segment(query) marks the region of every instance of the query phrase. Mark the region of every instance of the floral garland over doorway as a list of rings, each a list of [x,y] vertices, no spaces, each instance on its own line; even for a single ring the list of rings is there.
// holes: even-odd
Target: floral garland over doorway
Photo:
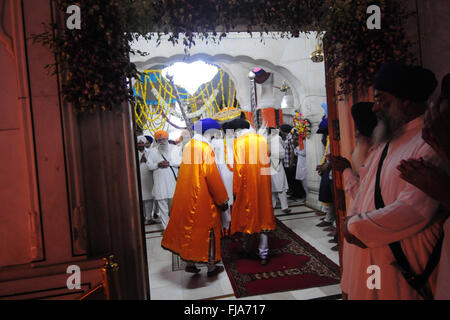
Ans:
[[[176,43],[182,41],[187,53],[197,38],[216,43],[230,31],[257,31],[264,33],[271,31],[282,31],[280,37],[298,37],[301,32],[318,32],[323,40],[328,73],[339,82],[339,94],[347,94],[356,88],[371,86],[374,74],[380,65],[389,60],[412,62],[414,56],[410,53],[411,43],[406,40],[404,26],[409,14],[400,0],[359,0],[355,1],[337,0],[300,0],[296,1],[280,0],[265,1],[261,0],[210,0],[196,1],[174,0],[79,0],[75,4],[81,9],[81,28],[72,30],[66,27],[67,8],[75,3],[66,0],[52,0],[57,19],[50,24],[44,24],[44,31],[34,36],[34,41],[47,46],[55,53],[56,63],[47,67],[62,78],[62,91],[65,101],[72,103],[77,112],[105,110],[121,111],[121,103],[127,101],[134,102],[131,79],[140,77],[136,66],[129,61],[130,42],[142,36],[148,40],[156,32],[157,42],[162,41],[161,35],[169,34],[169,41]],[[366,26],[368,15],[366,11],[370,5],[378,5],[382,13],[380,30],[368,30]]]

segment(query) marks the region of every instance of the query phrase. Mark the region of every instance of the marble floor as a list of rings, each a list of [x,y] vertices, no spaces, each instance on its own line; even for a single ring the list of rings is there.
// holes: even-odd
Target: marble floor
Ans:
[[[172,253],[161,249],[162,229],[160,224],[146,226],[146,242],[149,271],[150,291],[150,299],[155,300],[235,300],[232,287],[225,270],[216,277],[210,279],[206,277],[206,267],[202,267],[199,274],[194,275],[183,271],[172,271]],[[283,214],[279,209],[275,209],[275,214],[281,221],[328,258],[339,265],[338,252],[330,250],[336,244],[327,242],[332,238],[327,236],[328,232],[317,226],[321,217],[315,214],[315,210],[298,203],[289,202],[292,211],[289,215]],[[341,292],[339,284],[319,287],[240,298],[237,300],[297,300],[320,299],[336,299]]]

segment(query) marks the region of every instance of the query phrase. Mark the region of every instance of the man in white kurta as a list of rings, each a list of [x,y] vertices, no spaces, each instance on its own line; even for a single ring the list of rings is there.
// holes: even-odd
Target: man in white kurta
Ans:
[[[141,135],[137,137],[138,147],[138,156],[140,168],[141,188],[141,193],[142,197],[144,214],[145,224],[150,224],[153,218],[154,198],[152,193],[153,185],[153,172],[148,168],[146,164],[149,150],[151,150],[147,148],[150,144],[146,137]]]
[[[307,184],[306,177],[307,179],[307,170],[306,155],[306,151],[304,147],[301,151],[298,145],[294,150],[294,154],[297,155],[296,179],[302,182],[302,185],[305,192],[305,201],[308,197],[309,191]]]
[[[352,245],[361,247],[354,251],[350,261],[343,262],[345,270],[342,281],[349,285],[346,287],[349,299],[421,299],[419,293],[411,287],[395,264],[395,259],[389,247],[390,243],[399,241],[413,271],[417,274],[422,274],[433,249],[442,233],[442,222],[439,215],[437,202],[412,185],[401,179],[398,167],[402,159],[421,158],[437,163],[436,155],[429,145],[424,142],[422,136],[424,102],[435,88],[424,81],[431,81],[429,73],[417,68],[398,67],[395,65],[382,68],[377,76],[374,111],[379,118],[379,125],[375,130],[376,141],[378,128],[382,128],[381,124],[386,124],[391,129],[390,134],[385,134],[386,139],[377,140],[380,142],[368,151],[370,155],[359,171],[360,179],[358,192],[342,229],[346,240]],[[380,182],[381,193],[385,206],[376,210],[374,197],[376,176],[381,155],[388,141],[390,141],[387,154],[382,166]],[[434,292],[436,271],[428,279],[426,290]]]
[[[153,171],[153,182],[154,182],[152,194],[159,207],[161,220],[162,224],[165,230],[169,220],[171,203],[175,189],[178,170],[181,164],[181,159],[179,149],[179,147],[168,143],[168,133],[159,131],[155,133],[156,146],[149,151],[147,162],[147,167]]]
[[[282,212],[285,213],[290,213],[291,211],[288,207],[287,192],[289,188],[287,179],[285,171],[283,167],[283,160],[285,156],[285,150],[283,146],[283,142],[281,137],[278,133],[278,131],[273,128],[269,128],[268,133],[269,134],[268,139],[269,148],[271,165],[270,168],[271,177],[272,195],[272,199],[273,207],[275,208],[279,198]]]
[[[226,232],[229,230],[231,221],[231,208],[233,204],[233,159],[234,155],[233,152],[234,134],[233,130],[227,130],[224,137],[223,135],[217,136],[211,142],[215,155],[217,167],[221,176],[228,195],[228,207],[225,211],[221,211],[222,229]]]

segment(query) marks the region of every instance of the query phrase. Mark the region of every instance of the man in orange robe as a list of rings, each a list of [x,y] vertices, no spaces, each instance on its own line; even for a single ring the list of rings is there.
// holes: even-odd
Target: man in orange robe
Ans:
[[[203,134],[207,133],[208,129],[220,129],[218,122],[212,119],[204,119],[197,122],[194,126],[195,133],[191,141],[184,147],[182,162],[179,171],[179,175],[172,203],[170,219],[161,243],[162,247],[177,254],[184,260],[188,262],[185,271],[195,273],[201,271],[193,263],[206,263],[208,267],[207,275],[212,276],[224,270],[223,266],[215,266],[221,259],[220,243],[221,235],[221,210],[227,210],[228,195],[217,167],[213,150],[207,138]]]
[[[251,235],[259,235],[259,254],[261,265],[267,264],[268,249],[268,237],[267,232],[274,230],[276,226],[272,202],[271,178],[270,169],[270,160],[267,141],[263,136],[258,134],[251,128],[248,121],[241,119],[237,119],[230,122],[230,126],[235,130],[237,137],[234,142],[233,194],[235,198],[232,209],[231,218],[231,234],[239,233],[243,233],[247,239],[244,243],[244,251],[249,252],[250,241],[248,241]]]

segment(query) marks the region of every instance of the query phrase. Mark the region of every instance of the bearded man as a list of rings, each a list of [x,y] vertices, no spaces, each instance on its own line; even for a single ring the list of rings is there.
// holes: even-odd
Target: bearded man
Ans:
[[[156,143],[156,147],[150,149],[146,163],[148,168],[153,171],[153,185],[152,194],[158,205],[162,224],[165,229],[169,221],[171,204],[177,180],[178,169],[181,163],[181,155],[179,151],[179,147],[175,145],[169,144],[168,139],[169,135],[166,131],[160,130],[155,133],[154,136]]]
[[[343,273],[352,279],[342,279],[350,284],[347,289],[348,299],[429,299],[434,292],[436,271],[432,263],[435,249],[442,234],[442,217],[438,209],[438,203],[414,186],[401,179],[398,167],[403,159],[422,158],[438,164],[436,154],[422,138],[423,116],[427,106],[427,101],[437,86],[437,82],[433,73],[423,68],[395,63],[389,63],[382,66],[377,75],[374,87],[375,103],[373,109],[377,116],[378,122],[373,135],[375,145],[369,150],[370,155],[359,170],[360,186],[347,219],[343,223],[342,229],[346,241],[351,245],[359,247],[354,253],[352,261],[345,266],[352,271]]]

